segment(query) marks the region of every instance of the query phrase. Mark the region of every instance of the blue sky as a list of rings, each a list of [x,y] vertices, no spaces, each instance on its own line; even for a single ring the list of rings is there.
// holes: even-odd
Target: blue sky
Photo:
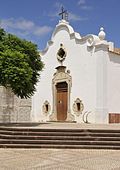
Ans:
[[[120,0],[0,0],[0,24],[5,30],[18,36],[34,42],[38,45],[39,49],[44,49],[48,40],[49,40],[51,36],[56,24],[58,23],[60,18],[58,14],[60,11],[62,5],[68,10],[69,16],[69,22],[77,33],[78,32],[83,36],[90,33],[94,34],[98,34],[100,27],[104,27],[106,34],[106,40],[114,42],[116,47],[120,47]]]

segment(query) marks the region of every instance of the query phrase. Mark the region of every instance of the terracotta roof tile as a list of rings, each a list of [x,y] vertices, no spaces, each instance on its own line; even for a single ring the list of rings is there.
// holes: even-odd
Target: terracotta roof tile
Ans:
[[[115,48],[113,49],[115,50],[111,51],[110,52],[120,55],[120,48]]]

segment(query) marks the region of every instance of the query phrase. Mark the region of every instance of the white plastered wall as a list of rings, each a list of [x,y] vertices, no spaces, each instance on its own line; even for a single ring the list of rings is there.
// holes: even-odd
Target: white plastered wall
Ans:
[[[63,29],[61,30],[55,34],[53,41],[54,41],[53,45],[51,45],[46,53],[43,57],[42,59],[45,64],[45,66],[44,70],[41,75],[40,81],[37,86],[37,91],[33,98],[33,101],[32,112],[36,121],[44,121],[49,120],[49,117],[44,116],[42,113],[42,106],[45,100],[48,100],[52,107],[52,82],[53,74],[55,73],[55,69],[59,64],[56,57],[57,52],[60,47],[60,43],[62,43],[67,52],[67,56],[64,62],[64,64],[70,72],[70,74],[72,77],[71,101],[71,113],[73,113],[72,106],[76,98],[80,98],[83,102],[84,106],[84,111],[94,111],[96,102],[96,61],[94,51],[93,49],[88,49],[85,39],[84,41],[75,40],[74,38],[70,40],[70,36],[67,30],[68,29]],[[94,121],[94,116],[92,116],[91,121]],[[76,117],[76,120],[80,120],[80,118]]]
[[[109,52],[109,56],[108,69],[108,101],[109,113],[120,113],[120,55],[118,55],[114,53]]]
[[[87,41],[90,35],[85,37],[81,38],[79,34],[75,33],[71,26],[63,23],[63,25],[58,25],[54,32],[50,43],[43,53],[42,55],[42,59],[45,64],[44,70],[41,74],[40,81],[37,86],[37,91],[33,98],[32,107],[32,112],[35,121],[45,121],[49,120],[49,116],[44,116],[42,112],[42,106],[46,99],[50,103],[51,107],[50,115],[52,112],[53,103],[52,88],[52,81],[53,75],[56,71],[55,68],[60,65],[57,59],[56,55],[60,47],[61,42],[62,43],[67,52],[67,56],[65,60],[63,65],[67,67],[68,70],[70,70],[70,74],[72,77],[71,101],[70,103],[71,113],[74,114],[72,107],[74,102],[76,98],[80,98],[84,105],[84,112],[92,112],[88,117],[91,123],[107,123],[108,114],[107,95],[107,79],[108,81],[107,69],[108,47],[106,41],[100,42],[99,37],[91,35],[98,41],[95,41],[100,44],[97,46],[94,45],[89,47]],[[78,122],[82,122],[82,115],[78,116],[80,117],[75,116],[75,120]]]
[[[107,99],[108,91],[107,87],[108,77],[108,46],[105,41],[104,43],[100,42],[102,43],[96,46],[96,104],[95,119],[95,123],[108,123],[108,103]]]

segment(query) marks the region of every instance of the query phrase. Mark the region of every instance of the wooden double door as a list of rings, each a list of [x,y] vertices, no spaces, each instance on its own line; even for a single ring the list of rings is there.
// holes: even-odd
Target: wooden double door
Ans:
[[[58,83],[56,86],[57,94],[57,98],[56,96],[57,100],[56,103],[57,101],[57,120],[60,121],[65,121],[67,119],[67,115],[68,103],[68,84],[65,82],[60,82],[62,83]]]

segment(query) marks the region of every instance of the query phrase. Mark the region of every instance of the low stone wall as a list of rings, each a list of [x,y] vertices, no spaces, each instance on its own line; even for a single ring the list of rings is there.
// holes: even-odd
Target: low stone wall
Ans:
[[[0,86],[0,121],[1,123],[10,122],[30,122],[31,120],[31,108],[32,104],[31,99],[23,99],[19,98],[15,95],[13,93],[11,90],[12,89],[7,89],[2,86]]]

